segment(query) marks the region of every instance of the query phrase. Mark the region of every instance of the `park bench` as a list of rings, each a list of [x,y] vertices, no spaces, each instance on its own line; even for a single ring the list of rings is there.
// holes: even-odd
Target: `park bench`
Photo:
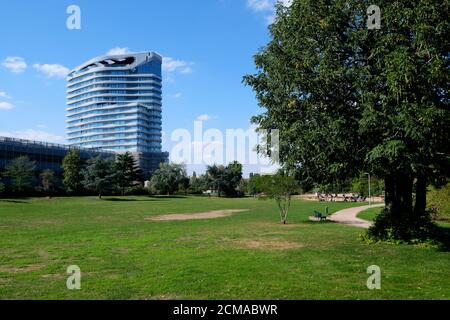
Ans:
[[[314,212],[314,216],[316,219],[320,221],[327,220],[327,216],[322,214],[321,212],[315,211]]]

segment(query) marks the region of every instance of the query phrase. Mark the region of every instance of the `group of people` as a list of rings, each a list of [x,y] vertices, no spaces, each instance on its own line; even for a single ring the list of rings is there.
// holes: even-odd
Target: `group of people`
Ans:
[[[328,193],[323,194],[321,193],[316,193],[316,195],[319,201],[324,201],[333,202],[337,201],[350,202],[362,202],[366,201],[366,197],[361,196],[363,195],[353,194],[355,193],[347,194],[340,194],[334,193],[336,194]]]

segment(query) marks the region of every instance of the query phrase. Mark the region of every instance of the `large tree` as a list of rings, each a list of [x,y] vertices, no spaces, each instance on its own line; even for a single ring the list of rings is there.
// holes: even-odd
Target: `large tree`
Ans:
[[[101,199],[103,194],[108,191],[114,189],[114,184],[116,180],[116,174],[114,166],[114,158],[104,158],[100,156],[88,159],[86,167],[83,171],[83,184],[86,189],[97,193],[99,198]]]
[[[209,187],[216,191],[219,197],[220,197],[223,192],[227,196],[236,196],[238,192],[237,189],[242,179],[242,164],[236,161],[234,161],[226,166],[220,165],[215,165],[207,166],[206,175],[208,181]]]
[[[31,188],[33,184],[35,179],[36,165],[35,161],[30,161],[27,156],[21,156],[15,159],[14,159],[6,166],[5,175],[11,179],[11,186],[13,190],[18,193],[21,193]]]
[[[57,178],[54,171],[49,169],[46,169],[40,174],[42,186],[43,189],[46,193],[49,199],[51,199],[54,188],[57,182]]]
[[[83,184],[82,186],[83,177],[82,173],[83,163],[80,153],[79,149],[71,149],[68,153],[63,160],[62,166],[63,170],[63,182],[66,187],[68,192],[78,192],[82,190]]]
[[[296,169],[298,177],[305,183],[335,183],[358,175],[360,171],[368,172],[385,180],[386,194],[386,210],[370,233],[381,239],[389,235],[401,239],[410,239],[418,236],[427,220],[425,209],[427,183],[440,183],[449,175],[450,157],[448,140],[450,135],[449,86],[449,1],[433,0],[400,1],[382,0],[376,2],[381,9],[381,29],[367,29],[367,12],[372,1],[341,0],[329,1],[294,0],[289,8],[279,5],[275,22],[270,26],[271,42],[254,57],[258,73],[244,77],[244,82],[253,88],[264,112],[252,120],[262,129],[278,129],[280,134],[280,161],[287,167]]]
[[[130,152],[127,152],[123,154],[118,154],[116,157],[115,167],[117,182],[121,190],[121,194],[125,196],[125,191],[127,187],[133,186],[137,180],[139,176],[139,169],[133,156]]]
[[[186,169],[183,165],[174,163],[161,163],[159,169],[155,171],[151,179],[151,183],[154,188],[161,194],[171,195],[179,190],[180,186],[187,177]]]

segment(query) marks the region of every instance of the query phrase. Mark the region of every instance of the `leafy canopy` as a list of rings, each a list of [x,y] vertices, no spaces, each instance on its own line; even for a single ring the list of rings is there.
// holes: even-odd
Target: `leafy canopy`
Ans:
[[[98,156],[89,159],[83,171],[83,184],[86,189],[95,192],[99,195],[100,199],[104,193],[110,190],[114,189],[114,184],[116,180],[116,173],[114,169],[115,161],[114,163],[114,158],[109,158],[105,159],[100,156]]]
[[[64,157],[62,165],[63,171],[63,182],[69,192],[77,192],[81,190],[83,186],[82,182],[83,180],[82,167],[83,169],[83,162],[81,158],[80,151],[77,149],[71,149],[65,157]]]
[[[35,179],[36,165],[34,161],[30,161],[27,156],[21,156],[15,159],[14,159],[6,166],[5,175],[11,178],[11,186],[14,191],[19,193],[31,188]]]
[[[152,186],[161,194],[166,194],[171,195],[178,191],[182,183],[186,180],[187,176],[186,170],[184,166],[180,164],[170,163],[161,163],[159,169],[155,171],[152,177],[151,182]]]

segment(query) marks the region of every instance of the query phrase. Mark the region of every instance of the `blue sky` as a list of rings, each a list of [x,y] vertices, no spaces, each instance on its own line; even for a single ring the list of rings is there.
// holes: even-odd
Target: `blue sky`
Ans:
[[[45,0],[38,1],[16,0],[2,3],[0,15],[0,135],[10,136],[64,143],[65,129],[65,73],[83,62],[112,50],[135,52],[153,50],[165,56],[163,90],[163,129],[166,134],[164,149],[170,151],[173,144],[170,140],[170,133],[179,128],[193,129],[193,120],[202,119],[204,128],[216,128],[223,131],[228,128],[238,128],[247,129],[250,125],[250,117],[260,112],[252,90],[242,84],[242,78],[245,74],[254,72],[253,55],[269,41],[267,26],[273,16],[273,7],[275,0],[194,0],[190,1],[172,0],[130,0],[126,1],[84,0],[63,1]],[[66,28],[67,7],[73,4],[81,8],[81,30],[70,30]]]

